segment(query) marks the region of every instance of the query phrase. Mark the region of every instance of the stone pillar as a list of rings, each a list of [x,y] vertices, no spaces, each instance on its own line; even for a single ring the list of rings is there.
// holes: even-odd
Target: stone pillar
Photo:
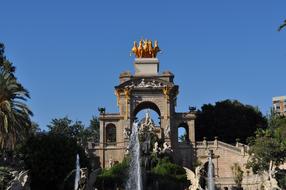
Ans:
[[[102,165],[102,168],[105,168],[105,153],[104,149],[105,149],[106,136],[105,125],[104,114],[101,114],[99,120],[100,118],[100,143],[99,147],[100,147],[99,153],[100,157],[100,161]]]
[[[189,134],[189,138],[192,143],[196,142],[195,141],[195,121],[194,120],[190,120],[189,122],[188,120]]]
[[[188,132],[189,134],[189,138],[192,143],[195,143],[195,114],[193,113],[187,113],[186,117],[189,130]]]

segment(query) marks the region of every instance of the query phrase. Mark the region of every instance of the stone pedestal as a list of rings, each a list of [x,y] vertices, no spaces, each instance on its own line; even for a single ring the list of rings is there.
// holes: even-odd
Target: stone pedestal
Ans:
[[[134,63],[135,71],[135,76],[154,76],[158,75],[159,69],[159,60],[156,58],[137,58]]]

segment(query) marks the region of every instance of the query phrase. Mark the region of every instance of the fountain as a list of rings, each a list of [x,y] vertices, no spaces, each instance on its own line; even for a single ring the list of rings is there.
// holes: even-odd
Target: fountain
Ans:
[[[76,172],[75,179],[74,190],[78,190],[79,181],[80,179],[80,167],[79,160],[79,156],[77,153],[76,162]]]
[[[208,188],[206,189],[211,190],[215,190],[215,188],[213,176],[213,170],[212,157],[212,153],[210,150],[208,157]]]
[[[130,162],[130,166],[129,170],[128,179],[126,186],[126,190],[142,190],[142,180],[140,162],[140,144],[138,134],[138,123],[134,123],[132,128],[132,132],[130,138],[129,144]]]

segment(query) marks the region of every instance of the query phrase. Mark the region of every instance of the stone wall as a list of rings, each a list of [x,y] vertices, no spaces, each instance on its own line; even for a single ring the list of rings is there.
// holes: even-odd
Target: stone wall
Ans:
[[[261,179],[257,176],[252,173],[251,170],[246,169],[246,164],[249,157],[248,152],[248,146],[238,143],[236,145],[232,145],[216,140],[212,141],[202,141],[196,142],[194,149],[195,149],[197,159],[203,167],[208,161],[208,151],[212,151],[213,155],[213,159],[212,159],[214,167],[215,182],[216,186],[221,188],[228,187],[228,189],[235,185],[234,178],[231,167],[236,163],[238,163],[244,173],[243,176],[242,186],[246,189],[252,190],[259,189],[258,187]]]

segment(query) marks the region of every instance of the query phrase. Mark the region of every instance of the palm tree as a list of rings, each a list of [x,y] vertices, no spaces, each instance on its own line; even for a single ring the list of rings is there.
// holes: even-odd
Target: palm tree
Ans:
[[[280,31],[284,28],[286,27],[286,20],[284,20],[284,23],[279,26],[278,31]]]
[[[21,141],[30,127],[31,126],[31,122],[30,118],[33,114],[24,102],[29,98],[30,98],[29,93],[17,80],[12,73],[6,70],[2,67],[0,67],[0,149],[14,149],[16,142]]]

